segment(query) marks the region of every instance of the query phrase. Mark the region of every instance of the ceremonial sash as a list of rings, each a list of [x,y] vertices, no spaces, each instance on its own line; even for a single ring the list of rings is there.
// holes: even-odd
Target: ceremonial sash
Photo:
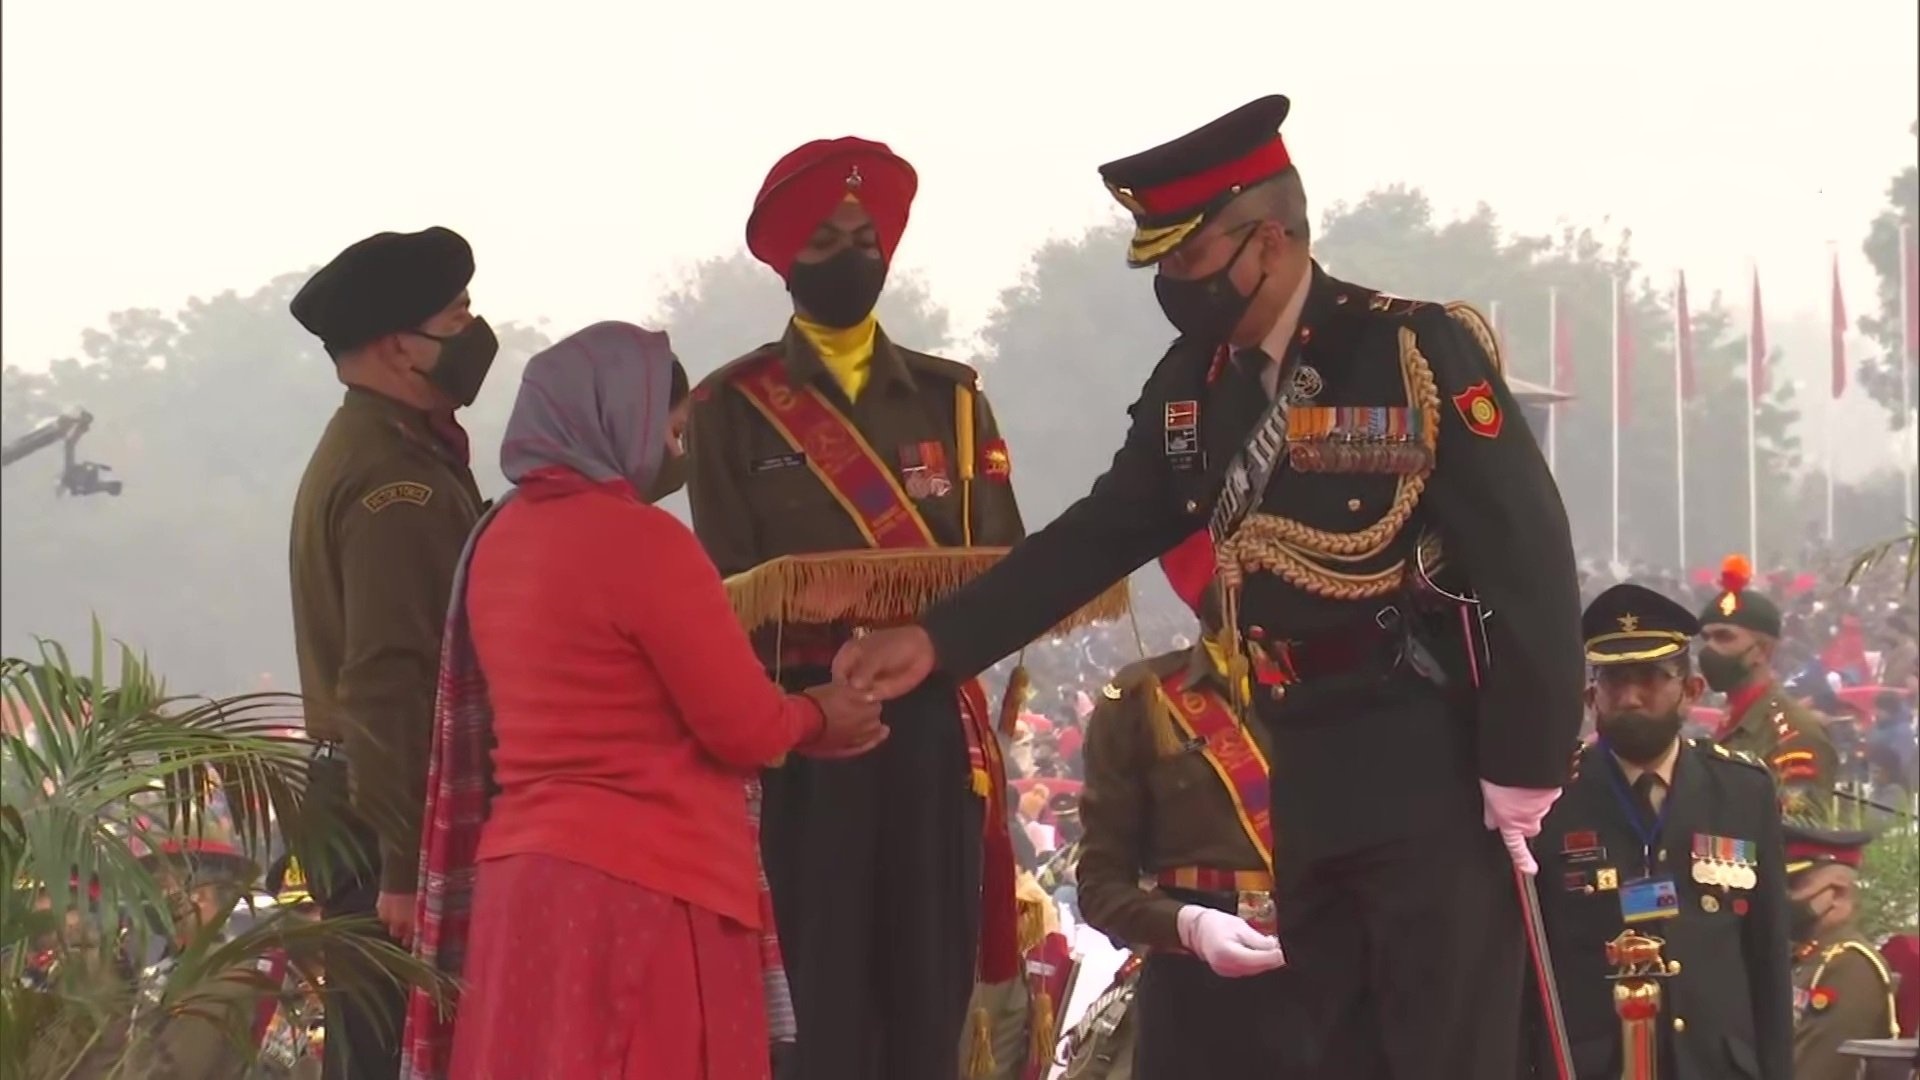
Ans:
[[[814,387],[792,387],[779,356],[770,355],[746,366],[731,382],[794,450],[804,455],[809,469],[855,522],[871,549],[937,549],[935,536],[887,465],[848,418]],[[975,679],[959,687],[959,709],[967,744],[970,789],[984,800],[985,817],[979,965],[983,982],[1004,982],[1020,971],[1013,893],[1013,858],[1002,796],[1007,780],[985,693]]]
[[[1273,843],[1269,765],[1261,750],[1220,695],[1183,686],[1187,673],[1178,672],[1162,680],[1160,690],[1171,706],[1170,713],[1191,742],[1197,743],[1205,759],[1219,776],[1230,797],[1243,830],[1260,855],[1270,873],[1273,863]]]
[[[813,386],[794,388],[787,379],[779,356],[770,356],[738,374],[732,382],[795,451],[804,456],[807,466],[852,518],[870,547],[884,549],[938,547],[933,534],[892,472],[849,419]]]

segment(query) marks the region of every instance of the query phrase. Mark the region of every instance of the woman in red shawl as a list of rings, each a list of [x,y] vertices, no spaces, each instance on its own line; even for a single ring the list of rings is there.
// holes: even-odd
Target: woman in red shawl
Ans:
[[[663,335],[612,321],[588,327],[530,361],[502,445],[502,469],[516,487],[482,519],[462,558],[448,621],[423,854],[420,954],[464,981],[448,1054],[443,1020],[418,998],[409,1014],[408,1075],[464,1078],[645,1077],[651,1080],[761,1080],[769,1071],[757,856],[748,818],[747,781],[790,750],[836,755],[864,752],[885,736],[875,707],[831,686],[789,696],[765,677],[733,615],[716,570],[687,528],[644,500],[668,455],[679,455],[687,382]]]

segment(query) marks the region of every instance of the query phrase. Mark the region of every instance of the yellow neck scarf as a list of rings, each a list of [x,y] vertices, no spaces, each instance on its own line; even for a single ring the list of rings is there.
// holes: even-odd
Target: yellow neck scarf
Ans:
[[[840,328],[823,326],[797,315],[793,318],[793,323],[830,372],[850,402],[855,402],[869,380],[877,327],[876,316],[870,314],[854,327]]]
[[[1201,642],[1212,665],[1215,674],[1225,680],[1230,670],[1230,657],[1224,645],[1213,636],[1204,636]],[[1243,678],[1241,689],[1243,701],[1250,699],[1250,679]]]

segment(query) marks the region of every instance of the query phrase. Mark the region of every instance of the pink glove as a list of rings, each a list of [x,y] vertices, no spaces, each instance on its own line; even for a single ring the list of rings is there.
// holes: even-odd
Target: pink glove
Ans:
[[[1561,789],[1532,789],[1501,786],[1482,779],[1480,783],[1484,806],[1483,821],[1486,827],[1499,832],[1515,866],[1530,876],[1538,871],[1537,864],[1525,841],[1539,833],[1545,815],[1561,793]]]
[[[1285,954],[1276,938],[1261,933],[1239,917],[1198,905],[1186,905],[1178,913],[1178,932],[1182,944],[1208,964],[1215,973],[1224,977],[1243,977],[1276,969],[1286,964]]]

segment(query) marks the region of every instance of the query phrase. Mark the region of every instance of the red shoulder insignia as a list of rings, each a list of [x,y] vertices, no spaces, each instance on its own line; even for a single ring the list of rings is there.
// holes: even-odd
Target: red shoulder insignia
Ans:
[[[1467,429],[1473,434],[1486,438],[1497,438],[1502,428],[1503,419],[1489,381],[1483,380],[1452,396],[1452,400]]]
[[[984,444],[981,449],[979,467],[981,477],[1004,483],[1010,482],[1011,469],[1010,454],[1004,439],[996,438]]]

